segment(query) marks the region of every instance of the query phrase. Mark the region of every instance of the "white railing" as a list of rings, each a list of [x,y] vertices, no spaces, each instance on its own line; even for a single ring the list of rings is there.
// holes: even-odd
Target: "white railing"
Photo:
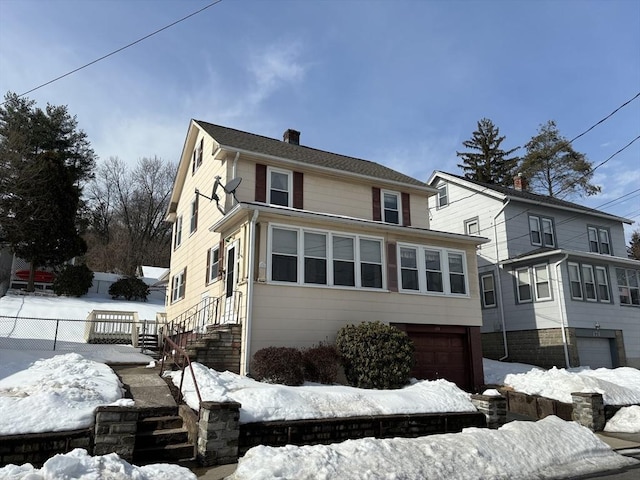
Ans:
[[[130,343],[135,347],[139,347],[139,334],[154,335],[158,335],[158,318],[155,320],[144,320],[140,321],[137,312],[133,312],[94,310],[87,316],[85,330],[85,342],[90,343]]]

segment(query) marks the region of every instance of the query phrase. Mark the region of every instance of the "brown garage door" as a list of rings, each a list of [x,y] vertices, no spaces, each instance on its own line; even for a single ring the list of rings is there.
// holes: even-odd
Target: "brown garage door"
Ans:
[[[465,327],[414,326],[406,324],[399,328],[405,331],[413,341],[415,348],[415,364],[412,375],[419,379],[435,380],[441,378],[454,382],[460,387],[466,390],[472,390],[472,381],[468,335]]]

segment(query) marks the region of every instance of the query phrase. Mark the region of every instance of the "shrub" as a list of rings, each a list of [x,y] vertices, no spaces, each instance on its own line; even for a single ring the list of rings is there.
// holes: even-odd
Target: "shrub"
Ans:
[[[65,265],[56,276],[53,283],[53,290],[56,295],[66,295],[79,297],[86,294],[92,285],[94,274],[85,264],[80,265]]]
[[[337,335],[336,344],[342,360],[347,380],[351,385],[361,388],[392,389],[401,387],[407,383],[414,363],[414,347],[412,342],[406,334],[395,327],[379,322],[364,322],[358,325],[348,325],[340,329]]]
[[[252,375],[256,380],[268,383],[275,383],[293,386],[303,385],[304,377],[302,355],[300,351],[294,348],[284,347],[268,347],[258,350],[254,355],[251,370]]]
[[[142,300],[146,301],[149,294],[149,287],[144,281],[134,276],[125,277],[118,280],[109,287],[109,294],[114,299],[119,297],[123,297],[127,300]]]
[[[332,384],[336,382],[338,373],[339,354],[335,346],[321,343],[319,345],[303,350],[302,353],[304,372],[304,378],[308,381],[326,384]]]

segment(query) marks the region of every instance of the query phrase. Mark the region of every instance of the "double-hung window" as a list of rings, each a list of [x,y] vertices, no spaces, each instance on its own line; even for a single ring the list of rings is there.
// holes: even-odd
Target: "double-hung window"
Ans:
[[[534,301],[550,300],[552,298],[551,291],[551,287],[548,264],[542,264],[531,267],[518,268],[515,271],[516,290],[518,303],[528,303]]]
[[[580,265],[573,263],[568,263],[569,279],[570,283],[571,295],[572,299],[581,300],[583,299],[582,289],[582,285],[580,271]]]
[[[595,280],[593,268],[591,265],[583,265],[582,268],[583,278],[585,290],[585,297],[587,301],[597,301],[596,285]]]
[[[605,228],[592,226],[587,227],[589,251],[595,253],[599,253],[607,255],[611,255],[612,253],[610,241],[609,230]]]
[[[207,284],[215,281],[219,278],[220,268],[220,259],[219,255],[220,251],[219,246],[217,246],[212,248],[207,251]]]
[[[608,303],[611,301],[610,299],[608,279],[607,272],[604,267],[596,266],[595,269],[596,277],[596,281],[598,292],[599,300],[602,302]]]
[[[384,218],[384,222],[389,223],[396,224],[400,224],[401,220],[400,211],[401,213],[401,198],[399,193],[395,192],[386,191],[382,191],[383,208]]]
[[[437,207],[440,208],[447,206],[449,202],[448,197],[448,196],[447,184],[445,183],[442,184],[441,184],[436,187],[438,192],[437,197]]]
[[[616,268],[616,275],[618,286],[620,303],[623,305],[631,305],[640,306],[640,271],[632,269]]]
[[[591,302],[611,303],[607,270],[605,267],[569,262],[568,266],[571,295],[572,300],[585,300]]]
[[[180,216],[178,216],[175,223],[174,240],[174,250],[178,248],[181,244],[182,238],[182,230],[183,218],[181,214]]]
[[[292,207],[292,193],[293,189],[292,180],[292,172],[269,167],[267,191],[268,191],[268,202],[273,205],[277,205],[289,207]]]
[[[381,239],[323,231],[300,228],[274,226],[270,227],[270,280],[276,282],[287,282],[305,285],[324,285],[330,287],[383,288],[383,243]]]
[[[482,304],[483,308],[492,308],[497,306],[496,298],[495,285],[494,275],[490,273],[481,275],[480,279],[480,283],[482,292]]]
[[[553,247],[555,246],[555,238],[553,222],[551,218],[529,215],[529,224],[531,244],[536,246]]]
[[[176,275],[172,277],[172,302],[175,302],[185,297],[186,272],[186,268]]]
[[[194,174],[197,169],[201,166],[203,158],[203,148],[204,138],[202,138],[193,152],[192,157],[192,174]]]
[[[517,295],[518,303],[526,303],[531,302],[533,297],[532,294],[531,281],[530,274],[530,270],[527,266],[526,268],[516,269]]]
[[[429,294],[466,295],[468,290],[468,284],[466,266],[466,258],[464,252],[439,248],[404,245],[400,245],[399,249],[400,259],[400,282],[401,290],[408,292],[414,291]]]
[[[198,218],[199,201],[199,197],[197,194],[195,198],[192,202],[191,205],[190,232],[191,234],[197,230]]]
[[[533,267],[533,271],[535,280],[535,286],[536,300],[546,300],[551,299],[551,289],[550,285],[548,265],[544,264],[545,265],[537,265]]]

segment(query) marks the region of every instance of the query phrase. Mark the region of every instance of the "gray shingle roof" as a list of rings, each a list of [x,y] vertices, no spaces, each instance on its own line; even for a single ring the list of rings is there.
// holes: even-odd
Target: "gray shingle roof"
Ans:
[[[291,144],[286,142],[222,126],[212,124],[198,120],[193,120],[219,143],[224,146],[250,151],[304,163],[315,166],[337,170],[380,179],[393,181],[423,187],[427,187],[426,183],[382,165],[371,161],[341,155],[304,146]]]

